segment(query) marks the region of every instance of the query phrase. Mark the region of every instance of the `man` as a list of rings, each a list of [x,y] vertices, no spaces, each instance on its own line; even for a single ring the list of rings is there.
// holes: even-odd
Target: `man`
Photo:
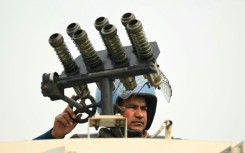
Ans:
[[[115,113],[119,113],[123,116],[127,118],[128,133],[128,137],[148,137],[147,131],[150,127],[154,118],[157,102],[157,98],[155,94],[155,89],[146,82],[138,85],[134,90],[129,92],[119,91],[120,88],[117,88],[113,93],[113,103],[115,107]],[[64,111],[55,118],[54,124],[52,129],[40,136],[33,140],[44,139],[64,138],[66,134],[70,133],[77,125],[73,120],[76,117],[72,109],[68,105]],[[101,128],[99,131],[98,137],[123,137],[122,129],[109,128]],[[100,99],[100,93],[97,89],[96,98],[98,102]],[[71,137],[73,138],[82,137],[79,135],[75,135]],[[78,118],[82,116],[77,116]]]

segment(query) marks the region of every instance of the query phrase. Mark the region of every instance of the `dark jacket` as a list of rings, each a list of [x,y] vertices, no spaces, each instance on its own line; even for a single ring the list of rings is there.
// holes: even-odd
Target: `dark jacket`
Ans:
[[[37,140],[50,139],[55,139],[52,135],[51,133],[52,129],[50,129],[50,130],[43,134],[33,139],[33,140]]]

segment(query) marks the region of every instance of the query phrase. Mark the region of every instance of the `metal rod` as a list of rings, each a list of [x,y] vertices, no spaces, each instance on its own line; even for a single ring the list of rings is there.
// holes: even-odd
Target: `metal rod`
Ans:
[[[77,108],[79,111],[79,109],[82,110],[83,109],[82,105],[78,103],[74,100],[66,96],[65,96],[61,98],[63,100],[72,106]]]
[[[114,114],[113,111],[112,94],[112,90],[111,81],[109,78],[103,78],[101,81],[101,99],[102,111],[102,115],[112,115]]]

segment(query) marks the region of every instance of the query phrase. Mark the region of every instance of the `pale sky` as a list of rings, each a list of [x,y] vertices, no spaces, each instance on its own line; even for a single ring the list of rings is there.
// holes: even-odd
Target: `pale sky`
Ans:
[[[42,73],[62,72],[63,68],[53,49],[48,42],[48,38],[54,33],[62,33],[73,57],[77,57],[79,53],[66,33],[66,27],[73,22],[77,22],[88,34],[90,40],[96,50],[104,50],[104,46],[100,36],[94,26],[95,19],[101,16],[107,17],[111,23],[117,27],[120,40],[124,46],[130,45],[127,35],[120,21],[122,15],[127,12],[135,13],[137,19],[142,22],[146,36],[149,42],[156,41],[160,50],[158,61],[162,70],[169,80],[173,90],[173,95],[169,104],[158,91],[158,106],[155,119],[149,132],[153,135],[165,120],[169,119],[173,121],[172,133],[174,137],[192,140],[225,141],[239,142],[245,139],[245,99],[244,95],[245,77],[245,29],[245,1],[241,0],[154,0],[149,1],[135,0],[125,0],[121,1],[109,0],[38,0],[24,0],[20,1],[6,0],[1,0],[0,11],[1,22],[0,27],[0,64],[2,72],[0,77],[1,89],[1,100],[0,114],[1,122],[0,141],[12,141],[29,140],[47,131],[52,127],[55,116],[62,112],[66,105],[64,101],[51,101],[41,94]],[[79,124],[66,138],[76,133],[87,133],[87,124]],[[94,94],[94,85],[90,84],[90,89]],[[68,97],[72,94],[68,92]]]

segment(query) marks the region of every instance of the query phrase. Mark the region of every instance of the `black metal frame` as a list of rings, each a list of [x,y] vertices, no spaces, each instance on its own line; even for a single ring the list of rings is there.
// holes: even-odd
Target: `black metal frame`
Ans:
[[[74,100],[65,96],[64,91],[65,88],[69,88],[81,83],[85,84],[97,82],[101,82],[101,105],[94,104],[90,107],[96,107],[100,106],[102,109],[102,114],[106,114],[109,115],[113,114],[112,94],[112,90],[111,81],[115,80],[115,79],[133,76],[148,74],[157,72],[156,67],[156,60],[160,53],[160,51],[156,42],[149,42],[150,45],[153,52],[153,58],[149,60],[140,60],[134,52],[132,46],[125,46],[124,49],[129,62],[126,64],[119,65],[115,65],[109,57],[106,50],[98,51],[97,54],[101,59],[104,65],[96,69],[88,69],[81,55],[76,58],[75,61],[79,68],[79,72],[72,75],[70,74],[68,75],[63,71],[60,76],[56,73],[52,74],[53,78],[50,78],[51,74],[43,74],[43,78],[41,87],[43,96],[48,97],[52,100],[59,100],[61,99],[68,103],[72,106],[76,108],[81,111],[85,109],[84,106],[82,106]]]

